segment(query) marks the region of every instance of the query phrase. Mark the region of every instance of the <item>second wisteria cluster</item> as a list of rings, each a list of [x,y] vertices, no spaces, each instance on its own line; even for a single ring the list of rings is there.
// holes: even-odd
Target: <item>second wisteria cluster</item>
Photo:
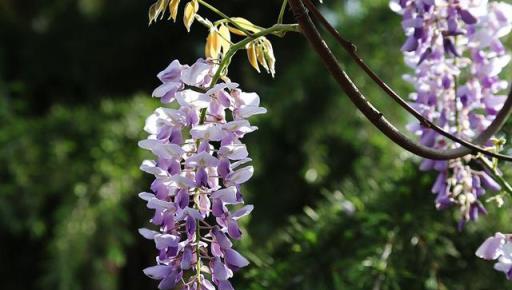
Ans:
[[[410,95],[415,108],[424,116],[437,123],[447,131],[469,141],[487,128],[501,108],[506,98],[504,91],[509,84],[498,76],[512,59],[501,41],[512,31],[512,5],[501,2],[492,2],[485,0],[392,0],[390,6],[394,11],[403,15],[402,25],[407,37],[402,49],[407,65],[413,69],[415,73],[404,75],[405,79],[414,85],[416,91]],[[436,207],[442,209],[456,205],[460,208],[462,214],[459,226],[460,230],[466,222],[477,219],[481,214],[485,214],[486,210],[481,200],[487,190],[500,191],[500,186],[486,170],[472,168],[469,164],[475,157],[468,157],[447,161],[422,160],[421,170],[438,170],[438,176],[432,189],[436,196]],[[506,274],[507,279],[512,280],[512,244],[511,235],[498,234],[488,238],[476,252],[477,257],[489,260],[498,260],[494,268]],[[433,148],[446,149],[457,145],[449,142],[432,130],[423,127],[418,123],[413,123],[408,128],[418,135],[422,144]],[[495,144],[486,144],[491,148]]]
[[[424,116],[438,124],[447,131],[469,141],[475,137],[489,125],[501,108],[506,98],[504,92],[509,84],[498,76],[510,60],[510,56],[505,49],[502,40],[512,30],[512,6],[502,2],[491,2],[484,0],[393,0],[390,5],[392,9],[403,16],[402,26],[408,38],[402,47],[407,65],[415,71],[411,74],[405,75],[405,79],[414,85],[416,91],[410,95],[414,107]],[[468,221],[477,219],[479,215],[487,213],[481,200],[487,190],[496,191],[500,190],[500,186],[485,170],[472,168],[468,164],[474,156],[447,161],[422,160],[421,170],[437,170],[439,174],[432,190],[436,195],[436,207],[441,209],[457,205],[461,211],[460,229]],[[417,122],[409,125],[409,129],[418,135],[422,144],[436,149],[447,149],[458,145],[450,142],[432,130],[423,127]]]
[[[155,213],[151,221],[159,230],[140,229],[140,233],[147,239],[153,240],[158,251],[156,265],[145,269],[144,273],[153,279],[160,280],[159,289],[229,290],[233,288],[229,280],[237,270],[248,265],[249,261],[233,248],[232,240],[240,240],[242,233],[237,221],[252,211],[253,205],[245,205],[240,186],[253,176],[253,166],[246,165],[251,161],[246,147],[241,140],[247,134],[257,130],[247,119],[254,115],[266,113],[266,109],[259,106],[259,96],[255,93],[247,93],[238,89],[238,84],[229,82],[212,83],[217,66],[210,62],[200,59],[191,66],[181,64],[176,60],[157,76],[162,83],[152,94],[168,106],[159,108],[146,120],[145,131],[149,134],[148,138],[139,142],[140,147],[151,151],[155,156],[155,160],[145,160],[141,166],[142,170],[155,176],[150,192],[144,192],[139,195]]]

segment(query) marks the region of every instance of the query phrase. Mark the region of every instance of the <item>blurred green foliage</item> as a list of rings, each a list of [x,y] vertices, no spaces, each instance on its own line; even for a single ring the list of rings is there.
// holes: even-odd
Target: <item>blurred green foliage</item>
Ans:
[[[98,0],[57,0],[41,2],[7,0],[0,3],[0,34],[4,40],[0,45],[0,276],[0,289],[116,290],[155,289],[156,285],[142,274],[141,269],[153,263],[154,246],[137,235],[136,230],[147,222],[151,214],[135,196],[149,187],[150,179],[137,169],[145,154],[135,146],[141,137],[144,118],[159,105],[146,94],[158,83],[154,75],[174,57],[189,62],[201,54],[204,33],[198,25],[188,37],[180,26],[163,22],[147,29],[146,10],[150,1],[128,0],[121,2]],[[435,210],[430,189],[434,175],[418,171],[416,158],[393,145],[373,128],[341,93],[299,35],[290,35],[287,39],[274,41],[279,72],[275,80],[251,71],[243,55],[236,58],[229,76],[247,89],[259,92],[269,113],[256,120],[260,130],[247,138],[257,171],[256,176],[245,188],[246,198],[257,206],[251,218],[244,221],[246,237],[238,246],[253,264],[234,279],[238,289],[337,289],[386,290],[397,289],[454,290],[505,289],[509,286],[502,275],[492,270],[492,264],[477,259],[473,253],[485,237],[497,231],[512,231],[509,220],[510,204],[500,209],[490,204],[490,215],[469,226],[461,234],[455,230],[457,212]],[[322,10],[351,39],[357,43],[361,54],[378,73],[404,96],[410,89],[401,79],[404,68],[399,50],[403,38],[398,17],[388,10],[386,0],[347,1],[329,2]],[[366,94],[394,121],[405,124],[407,118],[360,71],[341,50],[335,50],[344,66]],[[253,19],[256,23],[271,24],[277,16],[265,11],[278,11],[279,1],[253,1],[231,0],[217,3],[224,11]]]

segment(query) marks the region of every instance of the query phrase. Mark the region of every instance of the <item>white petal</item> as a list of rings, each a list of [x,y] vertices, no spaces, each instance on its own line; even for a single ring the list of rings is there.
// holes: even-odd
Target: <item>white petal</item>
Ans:
[[[190,90],[183,90],[185,91],[181,91],[176,94],[176,98],[178,102],[181,106],[188,106],[193,107],[198,109],[201,108],[207,108],[209,105],[210,101],[210,97],[205,94]]]
[[[147,192],[142,192],[138,194],[139,198],[144,199],[142,200],[148,201],[152,199],[153,198],[155,198],[155,195],[151,193]]]
[[[204,125],[201,125],[193,127],[190,132],[193,139],[200,139],[214,141],[218,141],[222,140],[222,129],[221,125],[213,124],[208,124]]]
[[[236,193],[237,195],[237,190],[235,186],[231,186],[231,187],[226,188],[212,193],[212,197],[218,199],[220,199],[227,204],[235,204],[239,203],[239,201],[237,201]]]
[[[186,84],[192,86],[197,86],[202,85],[204,80],[208,74],[212,66],[208,64],[203,62],[198,61],[190,67],[186,69],[182,72],[181,80]]]
[[[229,182],[230,185],[242,184],[249,180],[252,176],[254,172],[254,168],[252,166],[248,166],[240,169],[230,174],[227,178]]]
[[[247,147],[243,144],[232,144],[230,145],[222,146],[219,150],[219,155],[224,156],[232,160],[239,160],[247,158],[248,154]]]
[[[170,181],[176,186],[183,189],[190,188],[195,186],[195,184],[193,181],[186,177],[179,175],[174,175],[169,178]]]
[[[239,110],[239,116],[243,118],[248,118],[254,115],[263,114],[267,113],[267,109],[262,107],[251,106],[247,106]]]
[[[198,153],[187,159],[186,163],[188,166],[197,167],[197,166],[204,167],[213,167],[218,165],[219,160],[213,156],[208,153],[203,151],[203,152]]]
[[[149,240],[153,240],[156,235],[160,234],[160,233],[155,231],[144,228],[140,228],[138,231],[140,235],[141,235],[145,238]]]
[[[240,94],[240,98],[244,105],[247,106],[253,106],[258,107],[260,103],[260,99],[257,93],[249,93],[241,92]]]
[[[148,208],[153,209],[166,209],[171,211],[175,211],[176,208],[175,207],[173,203],[161,200],[157,198],[153,198],[148,201]]]
[[[156,176],[168,176],[167,171],[164,170],[158,167],[157,166],[155,161],[151,160],[144,160],[140,167],[141,170],[147,173],[152,174]]]

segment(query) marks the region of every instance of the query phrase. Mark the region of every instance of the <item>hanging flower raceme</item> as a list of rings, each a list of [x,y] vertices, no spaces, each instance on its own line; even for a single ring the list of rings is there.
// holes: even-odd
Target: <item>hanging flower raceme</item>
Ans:
[[[486,128],[499,112],[506,98],[502,93],[507,86],[507,82],[500,79],[499,74],[511,59],[499,40],[510,32],[512,20],[512,5],[481,0],[392,0],[390,5],[393,10],[403,15],[402,25],[408,38],[402,47],[407,65],[414,70],[414,74],[403,76],[415,86],[415,92],[410,95],[414,107],[425,117],[436,123],[448,132],[470,141]],[[485,170],[472,168],[468,164],[475,157],[466,157],[448,161],[423,160],[420,169],[425,170],[437,170],[439,174],[432,190],[436,195],[436,207],[441,209],[457,205],[460,209],[462,214],[460,226],[486,212],[480,199],[487,190],[497,191],[501,188]],[[419,136],[421,144],[438,149],[446,149],[458,146],[430,129],[426,128],[416,122],[409,125],[409,129]],[[490,148],[494,144],[487,144]]]
[[[146,120],[145,131],[150,134],[148,138],[139,142],[140,147],[151,151],[155,156],[155,160],[145,160],[141,166],[142,170],[155,176],[150,192],[144,192],[139,195],[155,213],[151,221],[160,230],[139,229],[142,236],[153,241],[158,251],[156,265],[145,269],[144,273],[153,279],[160,280],[159,289],[215,289],[226,290],[233,289],[229,281],[234,272],[248,265],[249,261],[234,249],[231,240],[239,240],[242,234],[237,221],[252,212],[253,206],[244,204],[240,186],[253,176],[253,167],[246,164],[251,161],[246,147],[241,140],[246,134],[257,130],[246,119],[254,115],[266,113],[265,109],[259,106],[259,95],[242,92],[236,83],[226,82],[211,84],[217,66],[201,59],[191,66],[182,65],[176,60],[157,76],[163,82],[152,94],[163,102],[173,106],[159,108]]]

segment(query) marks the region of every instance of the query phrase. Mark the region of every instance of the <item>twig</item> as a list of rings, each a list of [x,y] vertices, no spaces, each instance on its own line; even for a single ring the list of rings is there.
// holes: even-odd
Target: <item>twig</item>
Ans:
[[[283,1],[278,18],[277,23],[278,24],[282,24],[283,22],[284,16],[287,6],[287,2],[288,2],[287,0],[283,0]]]

